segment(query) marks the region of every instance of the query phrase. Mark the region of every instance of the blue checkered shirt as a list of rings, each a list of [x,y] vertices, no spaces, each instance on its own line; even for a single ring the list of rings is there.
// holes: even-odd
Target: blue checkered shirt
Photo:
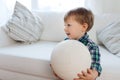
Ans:
[[[100,76],[102,69],[100,62],[100,56],[101,56],[99,51],[99,47],[90,39],[89,40],[89,36],[86,32],[85,35],[78,40],[78,41],[82,42],[85,46],[87,46],[90,52],[92,60],[91,67],[91,69],[96,69],[98,72]],[[64,39],[66,40],[70,39],[68,38]]]

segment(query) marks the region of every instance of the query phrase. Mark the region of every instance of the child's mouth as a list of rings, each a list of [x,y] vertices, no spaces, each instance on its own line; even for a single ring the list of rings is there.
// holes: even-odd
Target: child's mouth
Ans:
[[[69,33],[65,33],[69,36],[71,34]]]

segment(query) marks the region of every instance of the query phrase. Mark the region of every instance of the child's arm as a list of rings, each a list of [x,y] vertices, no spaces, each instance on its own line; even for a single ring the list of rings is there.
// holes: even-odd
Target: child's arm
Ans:
[[[78,73],[78,77],[80,78],[74,78],[74,80],[96,80],[96,79],[98,76],[98,72],[94,69],[87,69],[87,72],[83,71],[80,73],[82,74]]]

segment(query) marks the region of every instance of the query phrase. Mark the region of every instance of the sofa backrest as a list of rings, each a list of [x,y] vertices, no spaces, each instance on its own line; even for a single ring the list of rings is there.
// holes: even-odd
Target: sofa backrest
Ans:
[[[36,12],[34,13],[40,16],[44,26],[44,30],[42,36],[41,35],[41,40],[54,41],[60,41],[65,40],[63,39],[67,36],[66,35],[64,31],[64,17],[65,13],[55,12]],[[96,35],[96,31],[94,27],[92,30],[88,32],[90,36],[93,40],[93,41],[97,42]]]
[[[41,40],[54,41],[60,41],[65,40],[63,39],[67,36],[66,35],[64,31],[64,19],[63,21],[64,15],[66,13],[54,12],[32,12],[35,14],[39,16],[40,16],[41,20],[43,24],[44,28],[41,38]],[[88,32],[89,35],[91,39],[95,42],[99,44],[101,44],[97,38],[97,33],[98,33],[108,25],[112,23],[114,21],[120,19],[120,15],[118,14],[104,14],[102,15],[95,15],[95,20],[93,28]],[[0,27],[0,47],[8,45],[15,43],[15,41],[11,39],[10,38]]]
[[[41,40],[56,41],[60,41],[64,40],[64,39],[66,36],[64,30],[64,19],[63,21],[64,15],[66,13],[54,12],[33,12],[36,14],[40,16],[42,20],[44,26],[44,30],[42,35]],[[91,39],[95,42],[99,44],[100,44],[99,40],[97,40],[97,33],[99,32],[105,27],[110,24],[114,21],[119,19],[120,17],[120,15],[118,14],[105,14],[101,15],[95,15],[94,25],[93,27],[88,33]]]
[[[60,41],[64,39],[66,35],[65,36],[64,29],[64,22],[63,21],[64,13],[54,12],[37,12],[36,11],[37,15],[39,15],[43,24],[44,28],[41,38],[41,40],[54,41]]]

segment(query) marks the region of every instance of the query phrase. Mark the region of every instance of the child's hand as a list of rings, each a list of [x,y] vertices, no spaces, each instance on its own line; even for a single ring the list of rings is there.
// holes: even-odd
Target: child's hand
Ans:
[[[53,71],[53,73],[58,79],[63,80],[65,79],[60,78],[54,71],[51,64],[50,65],[50,66]]]
[[[80,73],[82,74],[78,73],[78,77],[80,78],[74,78],[74,80],[96,80],[97,76],[98,76],[98,72],[94,69],[87,69],[87,72],[83,71]]]

